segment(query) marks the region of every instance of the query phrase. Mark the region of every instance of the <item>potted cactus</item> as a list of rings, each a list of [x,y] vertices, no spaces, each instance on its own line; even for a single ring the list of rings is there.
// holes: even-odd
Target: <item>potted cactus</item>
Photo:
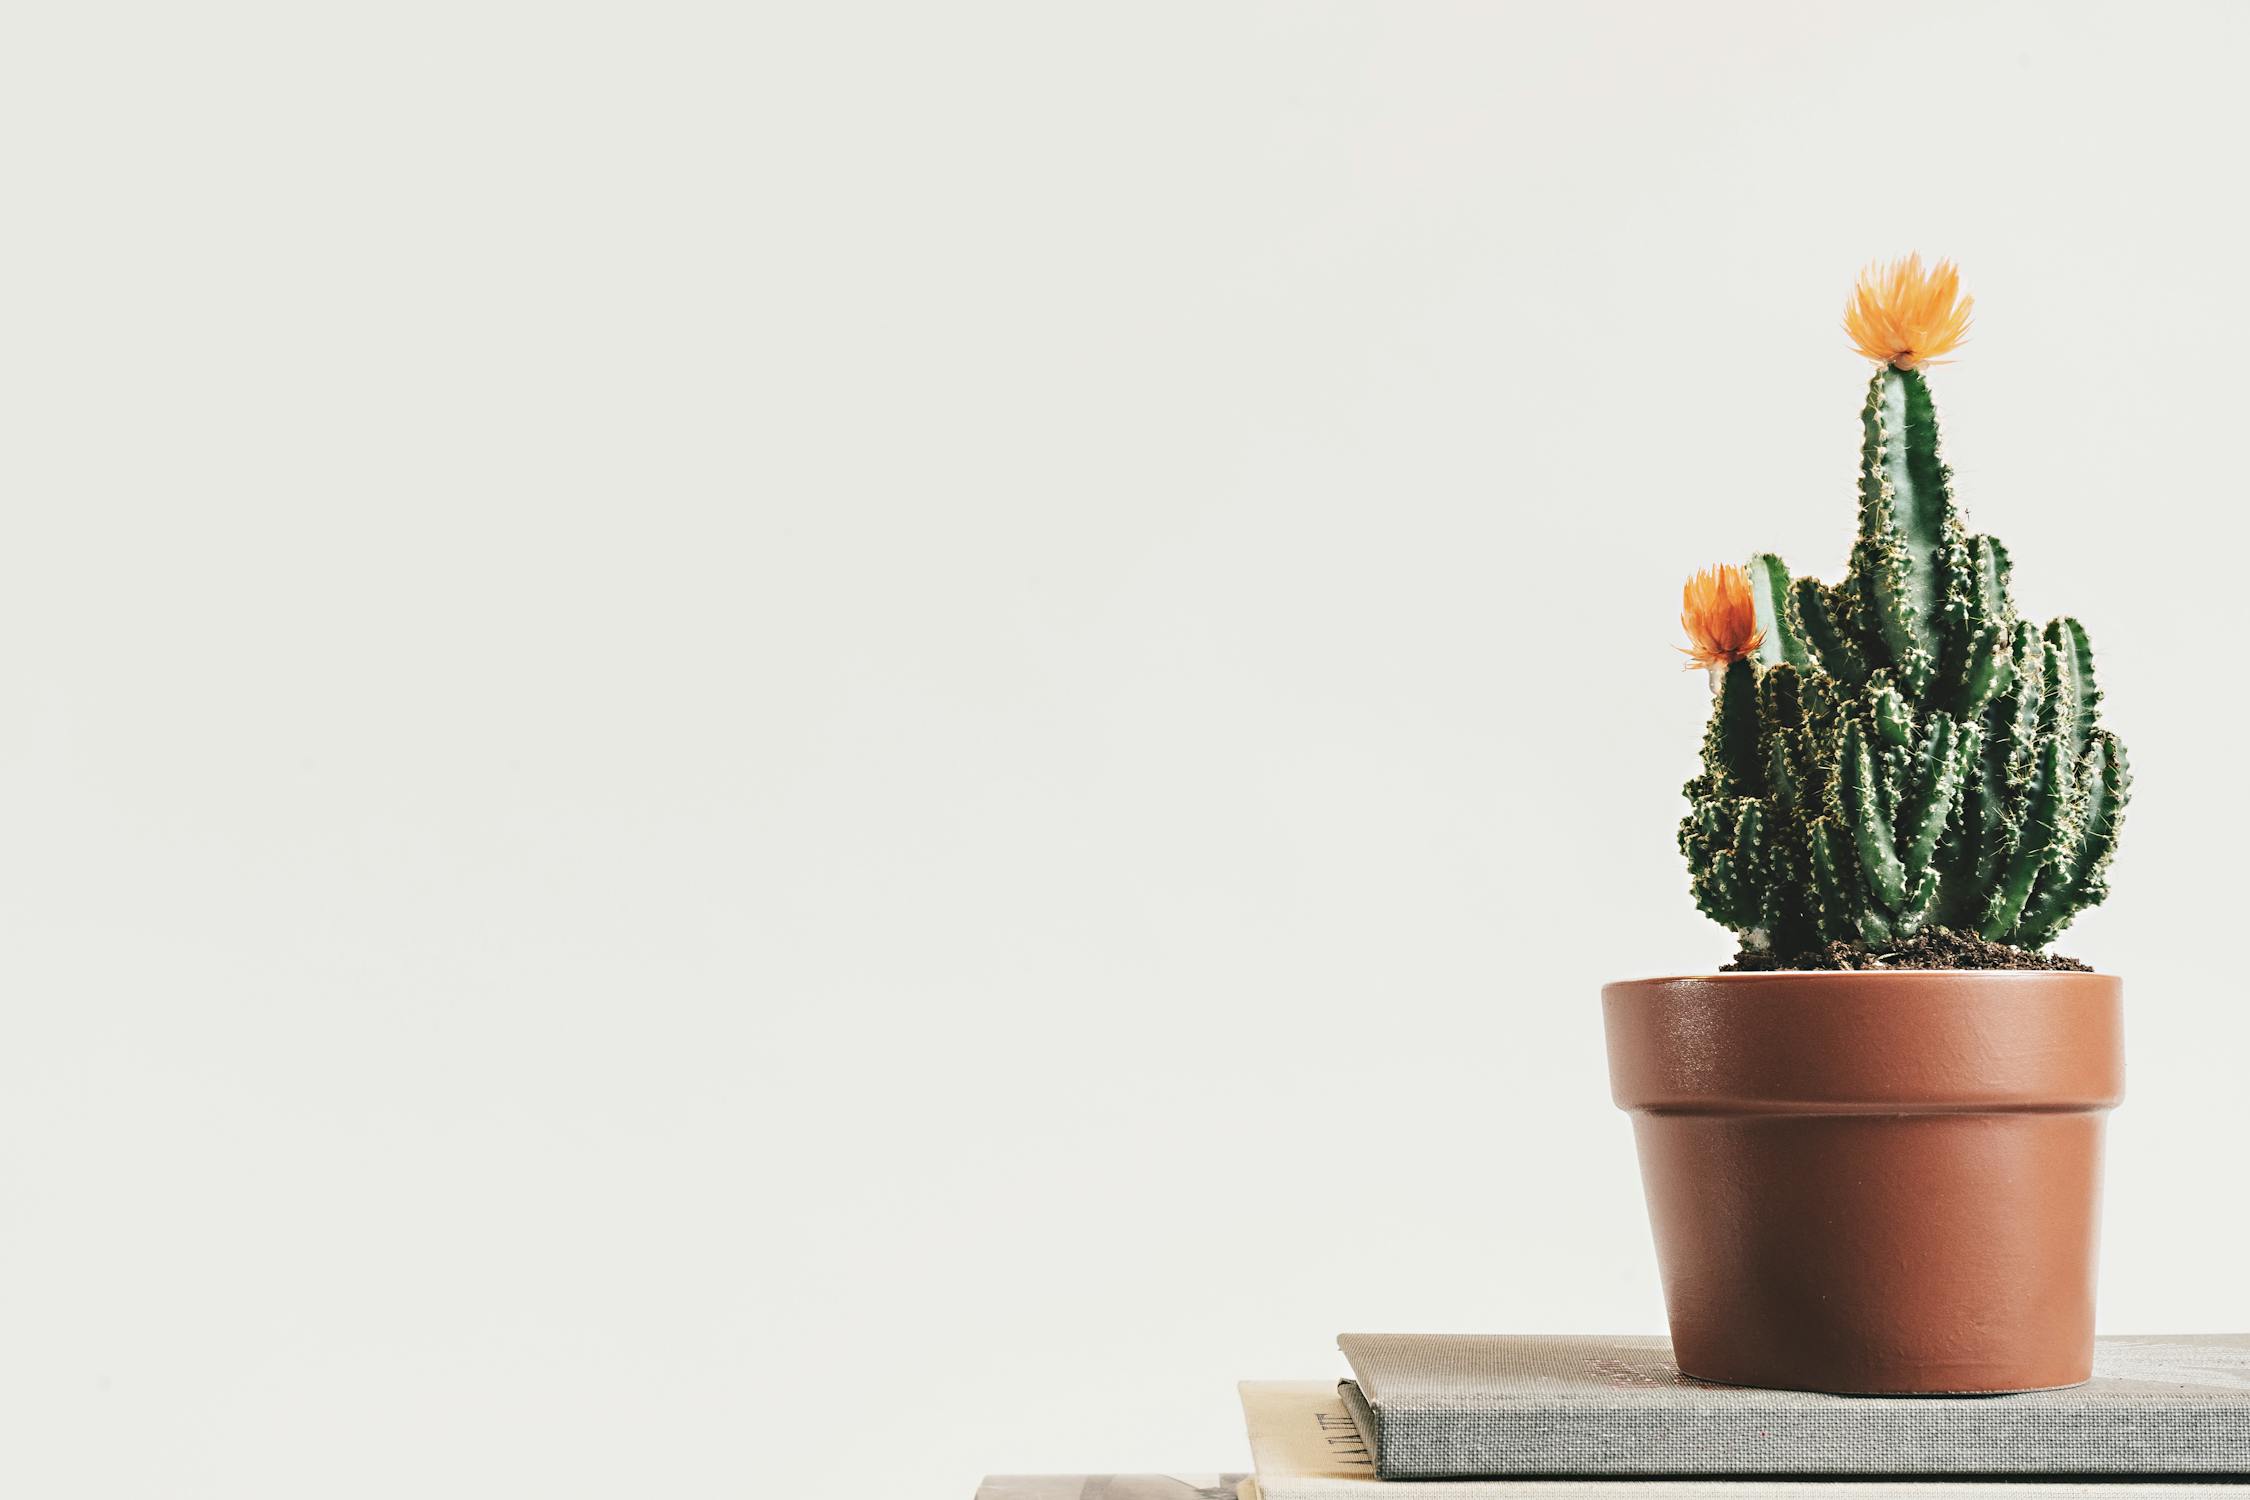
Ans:
[[[2037,626],[2016,614],[2005,547],[1968,529],[1954,499],[1925,370],[1961,342],[1972,311],[1953,267],[1912,258],[1866,272],[1847,308],[1846,328],[1876,368],[1865,398],[1857,541],[1840,584],[1795,576],[1771,553],[1691,578],[1684,597],[1690,664],[1708,668],[1715,702],[1680,838],[1700,909],[1739,935],[1742,950],[1728,973],[1610,984],[1603,993],[1614,1096],[1632,1116],[1680,1369],[1715,1382],[1854,1393],[1998,1392],[2074,1385],[2090,1376],[2102,1127],[2122,1092],[2121,983],[2043,950],[2074,915],[2101,899],[2128,786],[2124,748],[2101,724],[2088,633],[2070,617]]]

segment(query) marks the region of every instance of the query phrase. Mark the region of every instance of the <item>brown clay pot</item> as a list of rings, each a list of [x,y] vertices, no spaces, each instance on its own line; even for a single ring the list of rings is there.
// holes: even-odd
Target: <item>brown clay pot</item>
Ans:
[[[2106,1114],[2123,1096],[2121,982],[2113,976],[2072,972],[1890,971],[1753,973],[1616,982],[1603,990],[1614,1099],[1632,1115],[1678,1365],[1685,1374],[1720,1383],[1844,1393],[1985,1393],[2066,1387],[2090,1378],[2102,1141]]]

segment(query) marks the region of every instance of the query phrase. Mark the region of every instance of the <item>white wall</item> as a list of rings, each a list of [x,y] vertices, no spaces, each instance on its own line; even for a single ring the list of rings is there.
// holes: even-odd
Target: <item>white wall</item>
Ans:
[[[1862,367],[1836,326],[1857,266],[1911,248],[1958,256],[1981,306],[1976,338],[1938,387],[1971,516],[2012,545],[2025,607],[2086,618],[2140,779],[2113,900],[2062,945],[2130,978],[2133,1098],[2116,1120],[2103,1322],[2116,1331],[2250,1327],[2245,1236],[2243,618],[2247,15],[2237,7],[1142,5],[230,4],[29,9],[0,55],[7,194],[0,705],[0,1491],[19,1496],[966,1496],[981,1471],[1235,1465],[1234,1378],[1330,1374],[1339,1329],[1655,1329],[1661,1314],[1624,1119],[1608,1105],[1595,995],[1605,978],[1716,965],[1729,944],[1691,909],[1672,835],[1706,703],[1671,651],[1681,576],[1764,545],[1833,575],[1847,550]]]

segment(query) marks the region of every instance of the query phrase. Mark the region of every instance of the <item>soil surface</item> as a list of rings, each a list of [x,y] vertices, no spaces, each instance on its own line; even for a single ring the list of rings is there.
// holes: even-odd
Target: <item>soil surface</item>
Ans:
[[[1838,942],[1794,955],[1744,949],[1722,972],[1810,970],[1941,969],[1956,970],[2061,970],[2090,972],[2090,966],[2076,959],[2028,950],[1989,940],[1975,934],[1942,928],[1929,928],[1902,942],[1875,948],[1859,942]]]

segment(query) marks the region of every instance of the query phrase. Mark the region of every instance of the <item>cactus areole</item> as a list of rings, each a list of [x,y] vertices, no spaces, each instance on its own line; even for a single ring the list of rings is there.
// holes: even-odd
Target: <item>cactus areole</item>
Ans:
[[[1864,401],[1858,537],[1841,583],[1796,576],[1771,552],[1691,578],[1683,598],[1690,664],[1708,667],[1716,700],[1679,837],[1699,908],[1741,937],[1741,966],[1835,967],[1839,956],[1937,951],[1933,936],[1971,935],[1972,967],[2014,949],[2025,966],[2076,914],[2102,900],[2129,784],[2124,746],[2099,721],[2092,651],[2084,626],[2068,616],[2038,626],[2019,617],[2010,594],[2010,555],[1995,537],[1969,532],[1955,501],[1925,367],[1951,352],[1967,330],[1971,305],[1949,263],[1925,273],[1918,257],[1869,270],[1847,310],[1846,326],[1860,352],[1878,362]]]

